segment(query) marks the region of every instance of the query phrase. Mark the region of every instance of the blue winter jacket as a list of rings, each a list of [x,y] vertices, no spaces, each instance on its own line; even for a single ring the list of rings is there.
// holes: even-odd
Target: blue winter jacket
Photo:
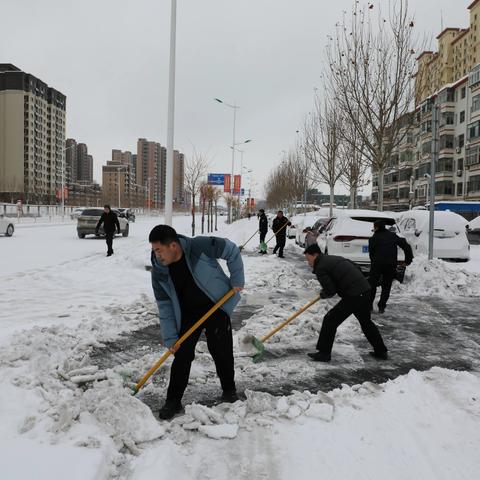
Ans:
[[[237,245],[225,238],[213,237],[201,237],[189,238],[179,235],[180,243],[184,253],[187,265],[197,286],[215,303],[223,297],[233,286],[237,287],[244,286],[244,269],[240,251]],[[166,346],[170,347],[178,340],[181,327],[181,309],[174,285],[169,273],[168,266],[164,266],[157,260],[153,250],[151,257],[152,265],[152,284],[159,312],[161,333]],[[234,308],[240,299],[240,295],[236,294],[220,307],[231,317]],[[230,275],[229,279],[216,259],[220,258],[226,260]]]

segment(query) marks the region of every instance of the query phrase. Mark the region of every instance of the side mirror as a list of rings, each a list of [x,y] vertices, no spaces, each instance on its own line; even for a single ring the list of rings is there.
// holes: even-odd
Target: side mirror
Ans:
[[[414,233],[416,237],[419,237],[422,232],[416,229],[415,228],[415,232]]]

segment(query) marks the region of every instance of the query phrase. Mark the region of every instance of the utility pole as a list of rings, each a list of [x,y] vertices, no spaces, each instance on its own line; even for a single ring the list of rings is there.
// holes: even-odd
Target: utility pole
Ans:
[[[428,259],[432,261],[434,252],[434,222],[435,200],[435,186],[436,164],[438,156],[438,108],[437,98],[435,98],[433,106],[432,123],[432,147],[430,179],[430,195],[429,202],[430,200],[429,217],[429,236]]]

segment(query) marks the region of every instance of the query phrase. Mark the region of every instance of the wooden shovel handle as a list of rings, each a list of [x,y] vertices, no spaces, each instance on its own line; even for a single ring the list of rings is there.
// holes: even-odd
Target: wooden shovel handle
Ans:
[[[207,312],[191,327],[180,337],[174,345],[173,348],[176,349],[196,330],[217,310],[230,298],[237,292],[233,289],[232,289],[226,294]],[[135,387],[135,394],[139,391],[146,382],[155,372],[166,360],[172,353],[169,348],[161,357],[151,368],[137,384]]]

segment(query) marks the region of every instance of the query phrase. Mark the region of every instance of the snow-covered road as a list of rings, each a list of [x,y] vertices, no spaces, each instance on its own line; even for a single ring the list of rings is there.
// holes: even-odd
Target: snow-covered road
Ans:
[[[186,398],[186,414],[170,422],[159,423],[153,416],[164,397],[170,363],[166,364],[135,398],[123,383],[136,380],[161,356],[157,315],[146,266],[149,262],[148,233],[160,218],[141,218],[131,226],[131,236],[114,240],[115,256],[106,259],[104,240],[78,240],[74,224],[21,226],[10,239],[0,237],[0,450],[10,461],[2,465],[2,479],[176,478],[181,479],[253,478],[285,479],[300,475],[303,479],[475,479],[480,468],[480,409],[479,350],[480,247],[472,247],[473,261],[465,266],[416,258],[403,287],[397,287],[386,315],[377,319],[391,351],[391,361],[380,364],[370,359],[366,342],[355,320],[348,319],[339,330],[331,365],[318,365],[304,356],[314,345],[322,317],[329,305],[322,301],[273,338],[263,363],[253,364],[236,345],[236,376],[244,400],[233,405],[217,404],[218,381],[204,341],[199,343]],[[247,286],[234,319],[237,340],[247,333],[262,335],[317,293],[319,287],[295,246],[288,246],[285,260],[253,254],[257,241],[252,241],[244,254]],[[221,226],[219,233],[241,244],[257,229],[254,219]],[[178,216],[173,222],[179,232],[189,234],[190,217]]]

